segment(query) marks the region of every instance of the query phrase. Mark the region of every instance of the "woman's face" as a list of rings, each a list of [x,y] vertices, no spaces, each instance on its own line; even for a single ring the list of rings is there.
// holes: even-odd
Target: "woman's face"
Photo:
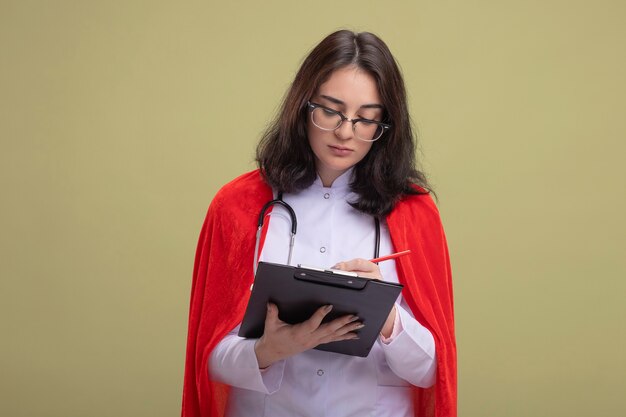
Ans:
[[[348,66],[334,71],[326,82],[321,85],[310,101],[340,112],[350,119],[364,118],[374,120],[381,120],[383,111],[376,81],[369,73],[354,66]],[[316,168],[324,186],[330,186],[336,178],[363,159],[371,148],[372,142],[363,141],[355,137],[351,121],[344,121],[338,129],[328,131],[320,129],[312,123],[309,111],[307,122],[307,129],[308,139],[316,160]]]

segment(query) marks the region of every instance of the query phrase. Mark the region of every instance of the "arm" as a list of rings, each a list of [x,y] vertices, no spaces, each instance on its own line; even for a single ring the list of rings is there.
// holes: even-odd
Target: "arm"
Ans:
[[[379,342],[385,355],[388,366],[399,377],[416,386],[426,388],[434,385],[436,374],[436,360],[434,339],[430,331],[418,322],[413,316],[408,308],[396,303],[392,309],[381,331]],[[382,279],[378,265],[364,259],[355,259],[339,263],[333,268],[356,272],[361,276],[376,279]]]
[[[430,331],[423,326],[413,317],[408,308],[404,308],[401,304],[395,304],[396,313],[391,333],[388,337],[383,333],[379,339],[379,343],[382,348],[389,368],[397,375],[413,385],[425,388],[431,387],[435,383],[436,375],[436,359],[434,339]]]
[[[255,391],[267,394],[272,394],[278,390],[282,382],[285,362],[280,360],[265,369],[261,370],[255,353],[255,345],[259,339],[247,339],[236,336],[240,326],[238,326],[222,339],[211,353],[209,360],[209,370],[213,380],[236,387]]]

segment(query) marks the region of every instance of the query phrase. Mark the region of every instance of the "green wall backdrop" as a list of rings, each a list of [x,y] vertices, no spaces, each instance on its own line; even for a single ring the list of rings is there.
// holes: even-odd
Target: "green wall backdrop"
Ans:
[[[453,259],[459,358],[459,416],[626,416],[626,300],[626,203],[624,161],[626,150],[626,3],[622,1],[330,1],[296,2],[34,1],[0,0],[0,275],[0,416],[171,416],[179,414],[191,273],[196,241],[207,206],[220,185],[252,167],[254,147],[306,52],[327,34],[340,27],[377,32],[389,45],[405,73],[413,119],[420,132],[423,163],[436,188]]]

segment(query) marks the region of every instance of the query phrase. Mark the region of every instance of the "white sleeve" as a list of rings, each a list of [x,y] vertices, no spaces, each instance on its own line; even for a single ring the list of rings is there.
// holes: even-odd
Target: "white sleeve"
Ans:
[[[391,338],[379,337],[377,342],[382,347],[388,366],[395,374],[413,385],[424,388],[434,385],[436,374],[436,359],[434,339],[430,331],[420,324],[412,315],[408,309],[403,308],[400,304],[396,304],[396,318]]]
[[[260,371],[254,348],[257,339],[247,339],[237,336],[239,325],[219,342],[211,353],[208,363],[211,379],[239,388],[251,390],[267,394],[271,394],[277,391],[282,383],[285,361],[279,361]]]

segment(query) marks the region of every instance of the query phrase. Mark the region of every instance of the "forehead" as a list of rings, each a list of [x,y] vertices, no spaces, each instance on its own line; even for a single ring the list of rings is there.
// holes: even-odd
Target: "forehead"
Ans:
[[[348,66],[333,71],[328,79],[318,88],[317,95],[324,95],[331,96],[340,100],[350,106],[360,106],[366,104],[382,104],[378,90],[378,86],[374,77],[364,70],[354,66]]]

